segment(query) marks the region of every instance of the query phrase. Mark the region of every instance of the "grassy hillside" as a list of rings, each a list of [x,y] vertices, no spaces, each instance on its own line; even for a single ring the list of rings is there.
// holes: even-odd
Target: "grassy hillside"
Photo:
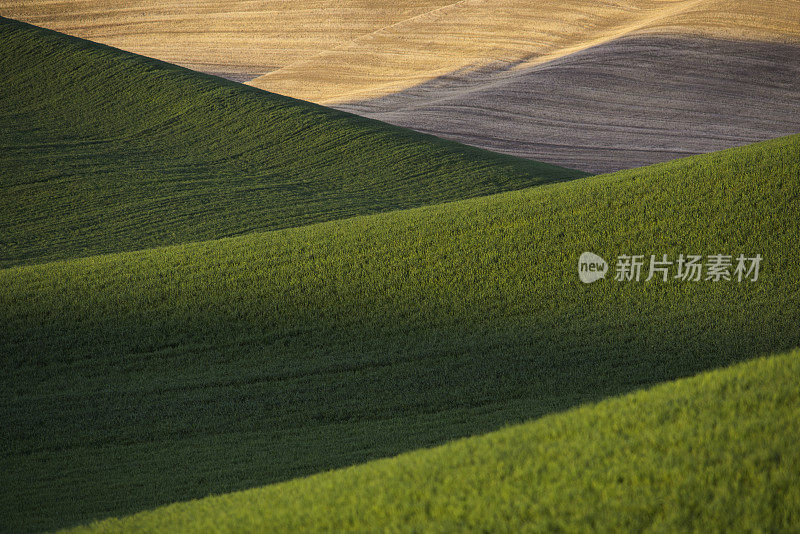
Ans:
[[[800,262],[800,135],[645,168],[463,201],[213,241],[0,270],[0,353],[4,372],[0,385],[4,438],[0,463],[6,481],[0,504],[3,527],[14,530],[63,526],[183,500],[286,480],[479,433],[641,387],[800,345],[800,280],[794,275]],[[758,282],[578,282],[577,259],[587,249],[613,261],[617,254],[762,254],[764,261]]]
[[[585,174],[487,152],[284,97],[0,17],[0,134],[0,267],[229,236],[494,193]]]
[[[362,531],[431,531],[518,532],[567,531],[662,532],[788,531],[800,525],[800,387],[800,351],[796,350],[613,399],[482,436],[337,471],[254,490],[174,505],[120,520],[104,521],[75,532],[159,531],[163,532],[223,530],[235,532]]]

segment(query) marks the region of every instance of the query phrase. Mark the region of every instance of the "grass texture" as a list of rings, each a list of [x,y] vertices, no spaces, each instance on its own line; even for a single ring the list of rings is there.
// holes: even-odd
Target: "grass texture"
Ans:
[[[0,171],[0,267],[223,237],[484,195],[586,174],[524,159],[504,156],[259,90],[126,52],[0,17]]]
[[[362,465],[248,491],[177,504],[125,518],[96,523],[73,532],[298,532],[302,531],[357,532],[767,532],[794,531],[800,523],[800,387],[800,350],[760,359],[612,399],[481,436]]]
[[[4,440],[0,462],[7,488],[0,498],[3,527],[13,530],[66,526],[188,499],[249,488],[347,466],[491,430],[650,385],[800,345],[800,226],[800,135],[644,168],[462,201],[218,240],[0,270],[0,351],[4,370],[0,385]],[[617,254],[761,254],[764,259],[758,282],[618,282],[608,279],[584,286],[577,279],[577,258],[588,249],[612,261]]]

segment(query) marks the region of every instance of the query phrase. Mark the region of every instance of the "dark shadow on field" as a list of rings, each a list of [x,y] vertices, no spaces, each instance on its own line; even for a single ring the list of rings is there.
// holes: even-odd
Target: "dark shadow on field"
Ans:
[[[197,313],[191,322],[158,324],[144,317],[77,327],[59,319],[37,332],[9,336],[16,356],[5,358],[7,367],[17,370],[4,380],[3,425],[5,429],[3,467],[7,481],[21,493],[6,491],[2,506],[6,528],[50,529],[113,515],[125,514],[173,502],[253,487],[359,463],[495,429],[640,388],[800,345],[800,306],[792,299],[731,306],[723,302],[697,313],[689,303],[676,309],[612,295],[602,308],[620,312],[598,315],[593,294],[578,285],[572,313],[517,315],[460,325],[445,320],[428,328],[403,329],[380,319],[365,327],[327,327],[299,321],[296,330],[267,329],[209,312]]]
[[[521,69],[512,64],[498,64],[453,72],[400,92],[373,99],[336,104],[337,108],[483,148],[596,173],[643,166],[693,154],[705,153],[800,132],[800,45],[669,35],[637,35],[614,40],[535,67]]]

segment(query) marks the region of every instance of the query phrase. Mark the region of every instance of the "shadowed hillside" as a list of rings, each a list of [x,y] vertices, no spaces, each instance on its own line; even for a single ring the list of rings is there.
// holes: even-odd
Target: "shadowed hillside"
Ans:
[[[94,526],[100,529],[401,529],[668,530],[786,529],[798,524],[797,361],[800,342],[800,135],[598,176],[487,151],[272,93],[0,17],[0,175],[0,474],[0,531],[24,532],[72,526],[207,496],[258,488]],[[514,143],[592,168],[663,158],[780,132],[793,126],[795,0],[749,3],[719,0],[528,3],[517,1],[401,2],[344,28],[316,55],[326,25],[375,6],[374,0],[336,4],[340,19],[311,25],[302,51],[285,51],[288,66],[263,79],[335,96],[397,122],[413,118],[442,133],[511,150]],[[202,34],[202,14],[210,19],[205,62],[224,49],[226,30],[244,9],[267,14],[273,4],[233,2],[229,14],[217,3],[71,2],[24,4],[37,17],[57,6],[61,23],[142,42],[154,27],[162,30],[152,49],[167,47],[170,23]],[[264,42],[293,41],[303,16],[328,7],[300,3],[287,8],[284,28]],[[588,250],[609,261],[606,278],[587,285],[578,279],[578,258]],[[699,255],[705,270],[697,282],[675,277],[681,255]],[[617,259],[640,255],[643,273],[637,280],[616,280]],[[739,255],[762,259],[757,279],[732,273]],[[771,354],[778,356],[636,393],[631,392]],[[647,279],[648,265],[665,255],[673,261],[665,275]],[[709,263],[726,256],[731,262],[728,279],[713,279]],[[595,112],[564,113],[579,100]],[[104,23],[87,16],[99,9],[111,13]],[[150,9],[144,33],[133,19]]]

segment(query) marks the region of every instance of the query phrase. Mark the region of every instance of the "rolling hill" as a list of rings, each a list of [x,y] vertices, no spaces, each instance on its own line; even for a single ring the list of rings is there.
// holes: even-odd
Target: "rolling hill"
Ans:
[[[800,182],[800,135],[614,174],[573,180],[477,198],[217,240],[0,269],[0,353],[5,373],[0,384],[4,442],[0,459],[6,490],[0,497],[1,528],[16,531],[55,528],[310,475],[490,431],[586,403],[800,345],[800,280],[792,274],[800,262]],[[621,254],[761,255],[765,260],[758,280],[618,282],[610,278],[586,286],[577,279],[577,257],[588,249],[613,262]]]
[[[103,521],[73,532],[190,531],[222,530],[239,532],[450,531],[490,532],[593,531],[791,531],[800,523],[800,449],[796,445],[800,430],[800,388],[800,351],[795,351],[682,380],[447,445],[263,488],[174,505],[126,518]]]
[[[0,89],[0,349],[0,420],[2,424],[0,530],[18,532],[66,527],[236,490],[265,488],[166,508],[94,528],[318,528],[498,526],[541,528],[723,528],[735,524],[780,527],[797,524],[797,350],[631,395],[633,391],[800,346],[800,190],[800,135],[600,176],[488,152],[278,95],[6,19],[0,19],[0,66],[7,82]],[[715,47],[730,18],[708,19],[708,2],[653,4],[620,5],[639,32],[577,49],[539,69],[568,87],[568,71],[581,62],[581,77],[622,81],[591,65],[598,46],[625,63],[652,54],[651,75],[664,77],[663,50],[722,62],[731,55]],[[577,261],[585,250],[614,262],[622,254],[763,256],[759,280],[662,280],[578,282]],[[774,87],[757,98],[791,93],[785,59],[769,39],[770,28],[781,27],[785,4],[775,2],[773,12],[743,21],[742,29],[765,25],[745,62],[727,64],[720,91],[742,65],[762,73]],[[470,1],[422,10],[423,3],[394,6],[370,19],[387,26],[377,37],[471,6]],[[654,48],[652,39],[674,39],[675,24],[689,25],[696,11],[712,22],[692,39]],[[617,27],[618,19],[576,12],[575,27],[591,33],[590,19],[607,22],[598,35]],[[717,103],[725,114],[748,96],[733,89]],[[791,127],[791,104],[773,101],[786,120],[760,127]],[[141,11],[115,3],[120,22]],[[674,131],[682,121],[650,111]],[[686,71],[687,94],[701,68]],[[351,31],[367,32],[368,19]]]
[[[483,195],[586,174],[496,154],[277,95],[12,20],[0,18],[0,66],[5,82],[0,87],[0,266],[53,260],[236,235]]]
[[[582,0],[531,2],[516,0],[392,3],[370,0],[325,5],[308,1],[292,2],[291,7],[249,2],[164,2],[155,7],[149,2],[126,2],[124,10],[112,2],[80,2],[72,0],[55,5],[44,2],[0,2],[0,13],[212,72],[241,69],[265,73],[247,83],[282,94],[315,102],[497,151],[595,172],[608,172],[800,132],[800,59],[800,2],[796,0],[742,2],[734,0],[629,0],[609,2]]]

